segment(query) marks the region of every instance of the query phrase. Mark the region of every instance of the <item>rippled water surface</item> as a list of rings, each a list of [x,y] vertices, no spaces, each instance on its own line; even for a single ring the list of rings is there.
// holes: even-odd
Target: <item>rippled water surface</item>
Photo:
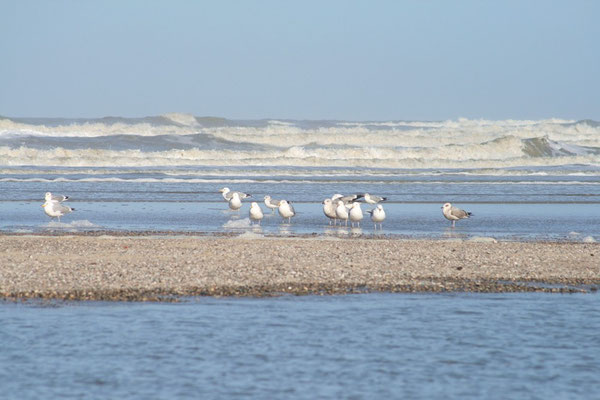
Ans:
[[[504,294],[457,294],[376,294],[320,297],[314,296],[255,299],[201,298],[178,304],[102,303],[0,303],[0,384],[3,399],[76,398],[128,398],[151,399],[182,398],[276,398],[296,399],[381,398],[591,399],[600,387],[600,296],[596,294],[561,295],[536,293]]]
[[[174,182],[163,174],[144,170],[114,178],[110,173],[99,181],[70,175],[48,182],[40,171],[30,175],[11,175],[0,182],[0,232],[34,233],[104,231],[162,231],[224,233],[253,231],[260,234],[273,235],[308,234],[347,236],[375,233],[367,211],[374,206],[362,203],[364,217],[359,230],[346,227],[332,228],[322,210],[322,200],[336,193],[375,193],[389,198],[384,204],[387,217],[379,234],[400,235],[431,238],[467,238],[477,236],[491,236],[499,239],[518,240],[569,240],[600,239],[600,184],[597,176],[559,176],[555,175],[511,176],[478,176],[429,171],[423,173],[390,171],[371,171],[371,176],[358,169],[348,176],[329,177],[325,174],[314,176],[303,170],[295,171],[302,176],[270,176],[263,169],[248,171],[258,175],[252,178],[236,175],[223,178],[214,177],[213,174],[239,173],[241,171],[206,169],[197,173],[209,180],[196,182],[197,175],[180,177]],[[260,227],[252,226],[248,217],[250,198],[237,212],[231,211],[219,192],[225,186],[250,193],[266,213]],[[70,195],[68,203],[76,211],[63,217],[60,224],[45,215],[41,205],[46,191]],[[277,199],[287,199],[293,203],[297,214],[289,225],[276,213],[271,213],[262,202],[266,193]],[[473,217],[457,223],[456,229],[450,229],[450,223],[442,215],[441,206],[446,200],[473,213]],[[337,173],[335,169],[328,169],[329,174]]]

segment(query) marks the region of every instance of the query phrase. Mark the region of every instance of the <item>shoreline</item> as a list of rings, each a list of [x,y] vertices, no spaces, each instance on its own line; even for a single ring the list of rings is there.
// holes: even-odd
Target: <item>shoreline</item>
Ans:
[[[182,297],[199,296],[244,296],[259,297],[285,295],[336,294],[382,292],[525,292],[529,291],[570,293],[577,292],[596,292],[600,287],[600,243],[533,241],[496,241],[490,237],[478,240],[442,239],[411,239],[370,236],[344,238],[314,235],[284,237],[229,233],[219,235],[181,232],[104,232],[97,235],[72,233],[50,234],[0,234],[0,299],[9,300],[42,299],[120,301],[179,301]]]

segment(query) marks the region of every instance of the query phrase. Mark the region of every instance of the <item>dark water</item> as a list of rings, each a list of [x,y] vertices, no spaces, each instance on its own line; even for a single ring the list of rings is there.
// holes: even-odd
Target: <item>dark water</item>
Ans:
[[[370,399],[375,398],[597,399],[600,385],[600,296],[596,294],[458,294],[376,294],[322,297],[288,297],[261,299],[200,298],[181,304],[96,303],[0,304],[0,385],[3,399],[76,398],[112,398],[145,399],[200,398]]]

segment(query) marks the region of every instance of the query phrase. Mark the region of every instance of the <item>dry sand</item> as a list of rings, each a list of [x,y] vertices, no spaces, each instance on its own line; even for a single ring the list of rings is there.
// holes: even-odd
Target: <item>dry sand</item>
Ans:
[[[0,236],[0,298],[15,299],[38,298],[107,300],[153,300],[172,301],[181,296],[205,295],[268,296],[283,294],[325,294],[382,291],[392,292],[445,291],[501,292],[514,291],[596,291],[600,282],[600,243],[492,242],[383,239],[266,238],[222,237],[170,237],[16,236]]]

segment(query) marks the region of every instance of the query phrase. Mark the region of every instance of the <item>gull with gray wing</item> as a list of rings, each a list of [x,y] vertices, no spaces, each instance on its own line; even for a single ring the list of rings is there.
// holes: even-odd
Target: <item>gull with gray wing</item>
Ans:
[[[468,212],[454,206],[450,203],[445,203],[442,207],[443,214],[446,219],[452,221],[452,227],[455,227],[455,223],[457,220],[469,218],[472,214],[471,212]]]

